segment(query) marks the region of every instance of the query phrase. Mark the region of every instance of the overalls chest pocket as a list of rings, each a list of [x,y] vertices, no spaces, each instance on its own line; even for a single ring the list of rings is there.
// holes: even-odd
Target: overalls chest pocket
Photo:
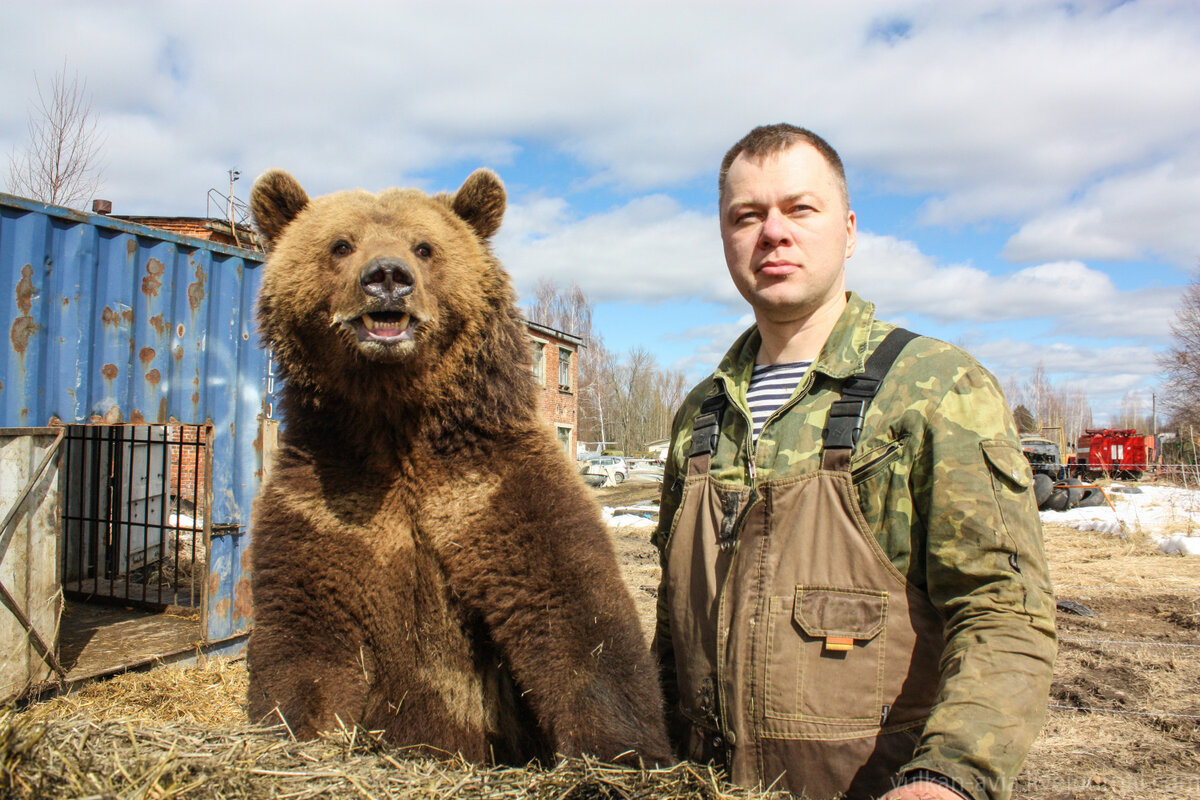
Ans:
[[[770,597],[764,714],[767,718],[855,725],[877,725],[881,722],[886,619],[888,595],[886,591],[858,588],[798,585],[793,597]]]

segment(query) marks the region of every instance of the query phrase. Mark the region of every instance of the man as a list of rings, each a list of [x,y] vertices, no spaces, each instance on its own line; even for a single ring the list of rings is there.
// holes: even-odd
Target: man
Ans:
[[[693,390],[675,417],[656,540],[664,556],[656,638],[673,737],[682,757],[724,763],[737,783],[771,785],[820,799],[844,792],[850,798],[1005,798],[1044,717],[1055,652],[1054,609],[1028,465],[997,381],[966,353],[941,342],[908,334],[874,318],[874,306],[845,291],[845,261],[855,251],[856,229],[841,161],[825,140],[802,128],[777,124],[753,130],[725,155],[719,183],[720,227],[730,276],[753,309],[756,323],[735,342],[714,373]]]

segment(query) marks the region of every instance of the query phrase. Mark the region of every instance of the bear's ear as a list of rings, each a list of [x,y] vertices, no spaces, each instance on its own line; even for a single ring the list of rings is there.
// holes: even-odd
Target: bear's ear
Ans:
[[[488,239],[499,229],[506,206],[506,193],[503,185],[498,176],[490,170],[481,168],[472,173],[453,196],[452,210],[469,224],[482,239]]]
[[[309,198],[300,185],[292,176],[283,170],[273,169],[260,176],[255,182],[251,197],[251,206],[256,225],[260,232],[266,239],[269,247],[275,242],[284,229],[308,204]]]

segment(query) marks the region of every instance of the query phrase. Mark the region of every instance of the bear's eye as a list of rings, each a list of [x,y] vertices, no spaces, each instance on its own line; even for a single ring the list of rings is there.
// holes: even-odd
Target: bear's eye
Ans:
[[[354,250],[353,245],[349,242],[340,238],[331,246],[331,253],[336,256],[343,257],[351,254]]]
[[[413,249],[414,253],[419,257],[425,259],[430,258],[432,254],[432,247],[426,243],[417,244]]]

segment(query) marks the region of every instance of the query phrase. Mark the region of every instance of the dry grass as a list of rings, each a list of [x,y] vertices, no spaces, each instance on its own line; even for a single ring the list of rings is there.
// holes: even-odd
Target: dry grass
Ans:
[[[246,721],[247,673],[243,662],[214,657],[200,665],[177,668],[160,668],[147,672],[124,673],[105,681],[88,684],[73,693],[30,706],[21,716],[31,722],[44,722],[85,717],[95,720],[124,719],[149,724],[190,724],[212,728]]]
[[[1151,529],[1128,531],[1123,537],[1095,531],[1080,531],[1063,524],[1048,523],[1044,525],[1045,544],[1053,583],[1056,587],[1092,587],[1110,589],[1114,587],[1132,587],[1146,589],[1177,589],[1193,591],[1200,586],[1200,565],[1194,557],[1169,556],[1159,551],[1151,536],[1158,531]]]
[[[107,713],[101,720],[85,712],[41,721],[9,710],[0,713],[0,793],[12,798],[230,798],[404,798],[408,800],[443,800],[447,798],[521,798],[525,800],[649,800],[656,798],[687,800],[721,800],[782,798],[776,795],[731,788],[709,767],[691,764],[656,770],[623,768],[576,759],[564,761],[550,769],[501,767],[483,768],[452,758],[435,758],[392,747],[361,729],[340,731],[314,741],[296,742],[285,729],[238,725],[210,727],[190,721],[172,724],[140,717],[122,718]]]

